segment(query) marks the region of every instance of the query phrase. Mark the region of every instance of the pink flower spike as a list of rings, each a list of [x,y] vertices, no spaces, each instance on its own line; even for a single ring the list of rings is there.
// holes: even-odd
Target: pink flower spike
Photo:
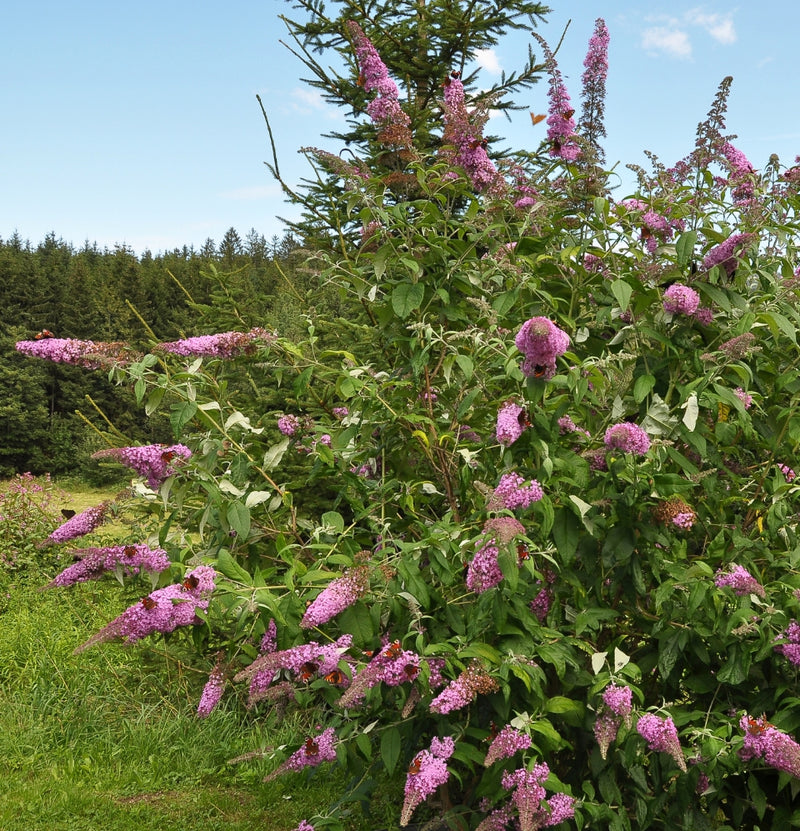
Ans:
[[[449,775],[446,762],[455,750],[453,739],[449,736],[443,739],[433,738],[430,750],[422,750],[413,759],[408,771],[405,787],[405,797],[401,812],[400,825],[404,827],[409,823],[411,816],[416,808],[439,787],[447,782]]]

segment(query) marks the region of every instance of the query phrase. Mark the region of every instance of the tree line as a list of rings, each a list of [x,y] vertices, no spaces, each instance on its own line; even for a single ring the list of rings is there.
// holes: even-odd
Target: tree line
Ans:
[[[126,244],[102,249],[87,242],[80,249],[51,233],[35,245],[16,234],[0,242],[0,425],[0,476],[26,471],[60,474],[77,471],[92,476],[92,470],[76,470],[76,460],[88,458],[87,450],[105,445],[101,436],[87,422],[105,427],[105,417],[131,442],[170,441],[167,421],[144,420],[127,388],[110,384],[103,370],[88,373],[76,367],[28,360],[14,349],[16,341],[33,339],[45,330],[60,338],[128,343],[146,350],[156,343],[217,330],[221,324],[237,330],[256,325],[290,331],[302,326],[307,281],[299,266],[303,256],[298,241],[290,233],[269,240],[253,229],[243,237],[231,227],[218,244],[209,238],[200,249],[187,246],[156,254],[146,250],[139,256]],[[206,321],[206,313],[220,296],[227,298],[228,319]]]

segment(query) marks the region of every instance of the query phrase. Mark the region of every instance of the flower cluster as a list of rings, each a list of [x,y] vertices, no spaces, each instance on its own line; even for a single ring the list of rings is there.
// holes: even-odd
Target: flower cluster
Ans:
[[[589,42],[584,64],[585,71],[581,76],[583,109],[581,124],[594,150],[598,161],[603,162],[604,154],[598,140],[600,136],[607,136],[603,120],[606,85],[608,70],[608,51],[610,36],[607,26],[602,18],[595,20],[595,28]]]
[[[796,620],[792,620],[779,638],[786,639],[775,646],[775,651],[785,656],[790,662],[796,666],[800,666],[800,624]]]
[[[728,165],[730,174],[729,181],[732,191],[734,202],[739,203],[746,202],[753,197],[755,190],[755,184],[754,169],[745,154],[729,142],[724,142],[720,149],[720,153]]]
[[[197,710],[198,717],[205,718],[214,710],[221,699],[224,690],[225,680],[225,672],[222,663],[218,662],[213,669],[203,689]]]
[[[529,749],[532,745],[530,736],[510,725],[505,725],[491,742],[484,761],[484,766],[489,766],[497,761],[512,757],[517,751]]]
[[[367,113],[380,130],[377,137],[382,143],[408,148],[413,144],[409,118],[399,105],[399,92],[396,84],[389,76],[388,70],[374,46],[358,24],[354,21],[348,21],[346,25],[353,43],[360,71],[359,80],[366,92],[376,92],[377,96],[367,104]]]
[[[689,504],[684,501],[681,497],[676,496],[672,496],[658,503],[653,512],[654,517],[659,521],[664,523],[673,525],[683,530],[689,530],[693,525],[696,519],[696,514]]]
[[[473,122],[466,108],[464,87],[460,79],[452,75],[446,79],[443,104],[444,116],[444,129],[443,142],[453,147],[455,151],[454,162],[465,170],[475,188],[480,191],[502,189],[503,181],[486,150],[486,144],[482,139],[480,125]]]
[[[367,591],[369,579],[369,572],[367,566],[359,566],[347,572],[342,577],[331,581],[311,603],[307,608],[300,624],[303,629],[321,625],[327,622],[342,611],[355,603]]]
[[[760,597],[765,597],[765,590],[757,580],[743,567],[739,565],[732,565],[730,571],[726,573],[719,570],[715,578],[715,585],[720,588],[727,587],[731,588],[737,596],[742,596],[754,594]]]
[[[796,474],[794,470],[787,465],[783,464],[779,464],[778,468],[785,478],[788,483],[790,483],[796,478]]]
[[[550,799],[546,799],[546,791],[543,784],[549,776],[550,771],[547,764],[541,763],[536,765],[530,770],[523,768],[504,773],[501,781],[504,788],[513,791],[510,802],[512,808],[516,808],[519,828],[523,831],[536,831],[541,828],[558,825],[574,816],[575,799],[567,794],[559,793],[553,795]],[[493,826],[486,824],[493,816],[510,818],[510,810],[501,808],[478,826],[479,831],[487,831]]]
[[[689,316],[693,315],[698,309],[700,304],[700,297],[696,291],[686,286],[679,283],[675,283],[668,287],[664,293],[663,307],[666,312],[672,314],[680,314]]]
[[[198,623],[197,610],[204,611],[208,608],[208,597],[215,588],[215,570],[208,566],[199,566],[187,574],[183,583],[170,585],[154,591],[132,606],[74,651],[80,652],[96,644],[119,638],[130,644],[155,633],[170,633],[177,628]]]
[[[622,422],[608,428],[604,436],[604,444],[608,450],[618,450],[636,455],[645,455],[650,447],[650,440],[646,431],[634,423]]]
[[[79,561],[66,568],[49,583],[46,587],[64,587],[95,579],[108,572],[120,568],[123,576],[136,575],[142,570],[157,574],[170,567],[169,555],[162,548],[151,549],[145,544],[120,546],[97,547],[78,550],[74,553],[80,556]]]
[[[646,713],[639,718],[636,727],[637,731],[645,740],[651,750],[669,754],[684,773],[687,769],[683,753],[680,744],[676,728],[671,717],[661,718],[653,713]]]
[[[741,758],[746,761],[755,758],[761,758],[770,768],[780,771],[800,780],[800,745],[793,739],[785,733],[777,729],[763,718],[753,718],[745,713],[740,720],[740,726],[744,733],[744,745],[740,752]]]
[[[439,787],[447,782],[449,775],[446,762],[454,752],[455,746],[451,736],[443,739],[434,738],[431,742],[430,750],[421,750],[413,760],[408,772],[404,792],[404,800],[401,812],[400,826],[404,827],[409,823],[411,816],[416,808],[420,804]]]
[[[226,359],[253,354],[257,350],[259,342],[268,344],[275,341],[275,335],[261,328],[253,328],[248,333],[229,332],[191,337],[173,342],[159,343],[153,351],[170,353],[186,357],[216,357]]]
[[[139,356],[128,349],[127,344],[119,342],[108,343],[95,341],[48,337],[31,341],[20,341],[16,343],[16,350],[31,357],[37,357],[54,362],[74,365],[89,369],[93,369],[115,365],[127,365]]]
[[[333,761],[336,757],[336,735],[333,728],[329,727],[314,737],[310,737],[284,762],[280,766],[265,777],[263,781],[267,782],[286,772],[300,771],[308,767],[315,767],[326,761]]]
[[[569,346],[570,340],[567,334],[547,318],[543,317],[535,317],[525,322],[516,336],[515,343],[518,349],[525,357],[522,367],[523,373],[528,376],[547,379],[552,378],[556,370],[556,359],[565,353]]]
[[[443,691],[431,701],[430,708],[431,712],[445,714],[464,707],[471,703],[480,694],[487,694],[495,691],[499,688],[498,684],[483,668],[476,664],[471,664],[454,680],[449,682]]]
[[[290,673],[296,681],[307,683],[317,678],[326,676],[339,671],[339,663],[352,645],[352,635],[347,634],[341,636],[335,641],[323,645],[313,641],[283,650],[265,652],[253,661],[248,667],[237,674],[234,678],[236,682],[247,680],[251,682],[249,694],[250,706],[265,696],[267,689],[274,679],[278,670],[285,670]]]
[[[581,149],[575,140],[575,130],[574,109],[571,104],[570,97],[552,52],[546,42],[535,32],[531,32],[542,47],[549,76],[548,98],[549,104],[547,123],[548,127],[547,138],[550,143],[549,154],[573,162],[581,155]]]
[[[92,454],[92,458],[98,459],[105,458],[113,458],[131,468],[138,474],[146,478],[148,486],[153,490],[157,490],[163,481],[176,472],[176,467],[190,458],[192,454],[190,449],[182,444],[177,444],[168,446],[161,444],[147,445],[105,449]]]
[[[522,406],[512,401],[507,401],[500,408],[497,414],[496,429],[496,438],[499,443],[505,446],[510,446],[519,439],[525,427],[525,412]]]
[[[741,249],[748,245],[755,238],[753,233],[739,233],[731,236],[723,242],[711,249],[706,255],[703,261],[703,267],[707,270],[719,265],[725,272],[728,277],[732,277],[738,266],[738,259]]]
[[[611,684],[604,691],[602,697],[604,708],[596,720],[594,726],[594,733],[602,758],[606,760],[608,749],[616,738],[620,725],[623,721],[630,727],[632,707],[632,692],[630,688]]]
[[[748,410],[752,405],[753,397],[741,388],[735,388],[734,393],[741,402],[745,410]]]
[[[504,473],[490,498],[488,508],[493,509],[504,508],[509,509],[526,508],[543,498],[543,490],[537,480],[526,481],[521,475],[515,472]]]
[[[629,725],[632,708],[632,690],[626,686],[618,686],[612,683],[603,692],[602,697],[604,704],[616,715],[624,719]]]
[[[381,683],[394,686],[414,681],[420,672],[420,657],[416,653],[403,649],[399,641],[395,641],[384,646],[361,671],[354,676],[347,690],[341,697],[338,703],[340,707],[348,708],[360,705],[363,701],[367,691]]]
[[[48,535],[46,542],[55,543],[62,543],[90,533],[98,527],[105,521],[106,515],[111,503],[109,500],[97,506],[90,507],[70,518]]]

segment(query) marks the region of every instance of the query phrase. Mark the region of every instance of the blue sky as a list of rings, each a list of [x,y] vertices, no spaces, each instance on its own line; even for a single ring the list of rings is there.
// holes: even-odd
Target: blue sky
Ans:
[[[293,184],[311,172],[297,148],[311,144],[339,152],[319,136],[343,124],[343,112],[330,108],[299,82],[306,68],[278,42],[287,35],[278,14],[292,15],[291,5],[283,0],[232,0],[219,4],[164,0],[141,0],[136,5],[94,0],[13,0],[4,7],[0,46],[0,110],[4,115],[0,141],[0,237],[6,239],[15,231],[35,244],[49,232],[79,247],[87,240],[105,248],[124,243],[139,253],[202,244],[209,236],[218,242],[231,225],[244,236],[252,227],[269,238],[284,229],[275,216],[292,214],[263,164],[271,154],[256,95],[260,94],[269,111],[284,176]],[[605,18],[611,35],[607,107],[607,162],[647,164],[643,149],[653,150],[668,166],[691,151],[697,122],[703,120],[723,76],[734,75],[727,127],[757,169],[775,152],[789,166],[800,151],[800,85],[796,79],[800,4],[793,0],[762,0],[758,3],[633,2],[629,0],[552,0],[553,12],[540,31],[553,46],[571,19],[558,60],[574,101],[579,98],[582,62],[596,16]],[[527,110],[546,111],[546,84],[542,82],[518,98],[525,109],[509,123],[502,118],[492,121],[489,132],[506,137],[506,147],[536,146],[545,126],[532,127]],[[501,68],[511,70],[523,62],[530,36],[519,32],[480,58],[487,86]]]

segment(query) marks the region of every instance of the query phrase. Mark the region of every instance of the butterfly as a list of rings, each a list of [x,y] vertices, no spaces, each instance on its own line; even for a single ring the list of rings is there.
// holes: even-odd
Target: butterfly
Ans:
[[[419,667],[413,664],[408,663],[410,664],[406,664],[403,670],[405,674],[409,680],[414,680],[419,673]]]
[[[76,515],[76,511],[71,509],[61,509],[61,513],[64,519],[68,520]]]
[[[318,743],[311,738],[307,738],[305,741],[305,749],[306,755],[313,756],[318,755],[319,751],[319,747]]]
[[[161,453],[161,460],[166,463],[170,462],[176,455],[175,451],[167,450]]]
[[[137,552],[136,546],[130,545],[123,548],[123,555],[128,558],[131,558],[135,556]]]
[[[44,329],[38,333],[34,336],[36,340],[47,339],[56,337],[50,330]]]
[[[530,111],[530,115],[533,125],[535,126],[541,122],[546,119],[547,115],[545,114],[536,114]]]
[[[189,590],[193,590],[197,588],[199,584],[199,578],[194,575],[188,575],[182,584],[183,588]]]
[[[315,675],[319,665],[312,661],[308,661],[301,666],[299,676],[302,681],[307,682]]]
[[[399,640],[395,640],[386,650],[385,655],[387,658],[392,659],[396,658],[402,650],[402,648]]]
[[[470,143],[470,148],[474,150],[480,147],[484,149],[488,148],[488,140],[484,138],[482,139],[473,139]]]
[[[539,379],[544,377],[547,371],[547,367],[543,365],[535,365],[532,377]]]
[[[526,428],[531,426],[531,423],[528,412],[527,410],[523,408],[518,415],[517,419],[520,427]],[[542,376],[535,375],[535,377],[540,377]],[[534,368],[538,369],[539,367]]]
[[[336,685],[340,685],[344,682],[345,678],[344,674],[340,669],[335,669],[324,677],[325,681],[331,684]]]
[[[409,764],[408,773],[414,775],[419,773],[421,769],[422,761],[421,755],[417,755],[410,765]]]
[[[767,728],[772,726],[763,719],[755,719],[749,716],[748,717],[747,732],[752,735],[760,735],[764,733]]]
[[[141,603],[145,610],[151,610],[157,606],[157,602],[150,596],[146,596],[141,599]]]
[[[527,547],[524,543],[519,543],[517,546],[518,559],[520,563],[530,558],[530,553]]]
[[[565,121],[567,121],[571,119],[575,113],[575,109],[568,109],[562,113],[562,116]]]
[[[489,735],[486,740],[490,742],[496,738],[499,733],[499,729],[497,724],[491,720],[490,725]]]

